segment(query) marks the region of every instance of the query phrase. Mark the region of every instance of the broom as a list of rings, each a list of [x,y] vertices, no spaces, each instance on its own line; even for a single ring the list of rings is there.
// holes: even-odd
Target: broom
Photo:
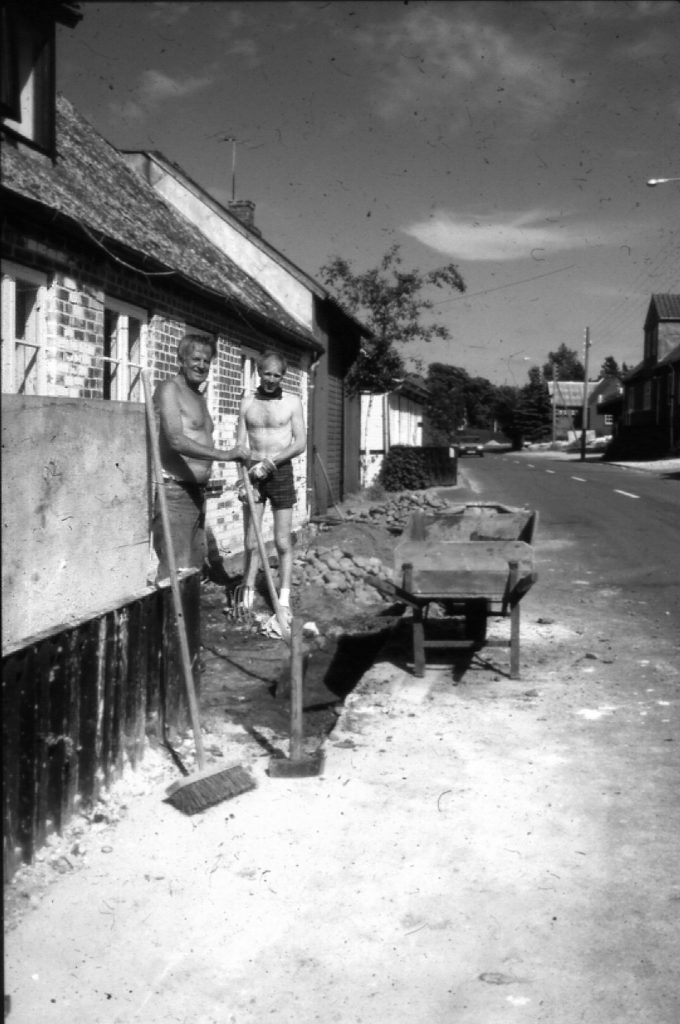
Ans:
[[[142,371],[147,421],[152,451],[154,474],[156,483],[169,571],[175,621],[180,649],[182,669],[195,745],[198,771],[187,773],[185,778],[174,783],[166,789],[166,801],[187,815],[197,813],[213,805],[253,789],[256,782],[245,768],[237,764],[223,766],[207,767],[199,717],[199,713],[176,565],[166,498],[163,482],[159,443],[150,382],[147,371]]]

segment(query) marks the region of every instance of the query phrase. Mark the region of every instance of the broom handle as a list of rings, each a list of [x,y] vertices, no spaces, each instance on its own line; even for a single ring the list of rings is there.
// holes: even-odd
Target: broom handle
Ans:
[[[206,761],[200,725],[199,712],[194,682],[181,596],[177,575],[177,571],[166,497],[163,481],[159,441],[153,405],[153,400],[148,371],[143,370],[141,374],[144,388],[147,421],[151,443],[155,481],[161,515],[167,562],[169,570],[175,620],[180,649],[182,669],[194,739],[199,770],[204,770]]]
[[[245,465],[241,462],[239,469],[246,496],[250,517],[255,534],[261,563],[265,576],[269,595],[282,632],[282,638],[290,645],[290,641],[287,637],[290,628],[285,620],[277,595],[264,543],[261,529],[255,511],[255,504],[251,482]]]

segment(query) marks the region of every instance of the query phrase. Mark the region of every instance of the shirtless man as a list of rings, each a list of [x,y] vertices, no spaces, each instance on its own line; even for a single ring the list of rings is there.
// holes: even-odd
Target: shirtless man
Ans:
[[[205,531],[205,493],[213,461],[231,461],[248,458],[248,450],[238,445],[231,450],[217,449],[213,442],[213,425],[202,390],[208,376],[210,364],[216,353],[215,343],[205,336],[186,334],[178,345],[179,372],[174,377],[159,384],[154,395],[154,404],[160,427],[159,436],[165,493],[168,507],[175,559],[177,568],[202,568],[207,554]],[[169,572],[159,505],[157,496],[152,531],[155,550],[159,559],[157,581],[168,578]]]
[[[287,366],[285,359],[277,352],[265,351],[258,360],[260,383],[255,392],[243,395],[239,412],[237,444],[251,451],[250,475],[256,500],[255,513],[261,523],[267,498],[271,504],[274,523],[274,539],[279,561],[280,590],[279,602],[284,610],[289,609],[292,568],[292,514],[296,498],[291,460],[306,449],[306,433],[303,410],[299,397],[282,391],[282,382]],[[259,560],[254,531],[251,527],[246,508],[246,556],[243,603],[246,608],[252,607],[255,581]]]

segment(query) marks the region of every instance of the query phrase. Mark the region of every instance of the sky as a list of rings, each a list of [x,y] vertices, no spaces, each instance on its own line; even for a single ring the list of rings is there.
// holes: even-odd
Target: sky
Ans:
[[[411,369],[439,361],[500,384],[524,384],[529,370],[564,343],[584,360],[586,328],[590,335],[589,378],[594,378],[607,355],[632,368],[642,357],[643,323],[652,293],[680,291],[680,181],[648,188],[648,178],[680,177],[680,4],[674,0],[585,2],[501,2],[469,0],[350,2],[96,2],[85,1],[76,29],[58,28],[57,86],[103,136],[120,149],[158,149],[222,203],[234,197],[254,201],[256,222],[267,241],[314,278],[329,259],[341,255],[359,272],[377,266],[390,245],[399,245],[404,269],[456,264],[466,284],[465,293],[432,289],[433,317],[450,330],[450,339],[400,349]]]

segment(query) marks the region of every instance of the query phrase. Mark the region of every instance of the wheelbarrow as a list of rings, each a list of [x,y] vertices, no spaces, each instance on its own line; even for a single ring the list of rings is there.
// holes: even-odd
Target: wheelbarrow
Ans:
[[[383,594],[410,606],[412,610],[413,662],[415,676],[424,676],[427,649],[449,649],[479,650],[485,645],[510,647],[510,677],[520,678],[520,600],[536,581],[532,544],[538,517],[535,511],[488,503],[463,505],[433,515],[418,511],[411,516],[395,549],[393,581],[378,581],[377,587]],[[510,615],[510,640],[487,640],[488,617]],[[428,615],[433,604],[439,613],[435,620]]]

